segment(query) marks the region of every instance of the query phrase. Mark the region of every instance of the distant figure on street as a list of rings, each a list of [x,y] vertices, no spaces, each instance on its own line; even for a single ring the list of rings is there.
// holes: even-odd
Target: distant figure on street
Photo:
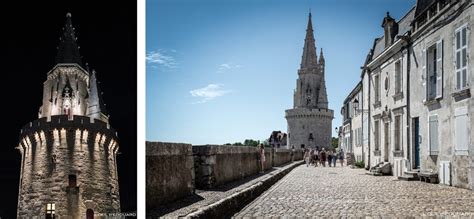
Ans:
[[[336,167],[337,157],[337,153],[338,152],[334,151],[334,156],[332,157],[333,167]]]
[[[331,167],[332,162],[333,154],[332,150],[328,150],[327,156],[328,160],[327,158],[328,162],[328,166]]]
[[[293,152],[295,152],[295,148],[293,144],[291,150],[291,161],[293,162],[294,161],[294,157],[295,153]]]
[[[261,165],[261,169],[260,173],[263,173],[264,172],[265,156],[265,149],[263,144],[260,144],[259,149],[260,161]]]
[[[309,161],[310,157],[309,150],[306,148],[304,151],[304,158],[303,156],[305,163],[306,161],[307,168],[309,165]]]
[[[342,147],[339,152],[339,160],[340,158],[341,168],[343,165],[344,157],[344,153]]]
[[[316,149],[315,148],[314,155],[314,162],[315,160],[314,164],[316,168],[318,166],[319,158],[319,151]]]
[[[323,147],[320,153],[320,161],[322,166],[325,167],[326,157],[327,156],[326,152],[324,148]]]

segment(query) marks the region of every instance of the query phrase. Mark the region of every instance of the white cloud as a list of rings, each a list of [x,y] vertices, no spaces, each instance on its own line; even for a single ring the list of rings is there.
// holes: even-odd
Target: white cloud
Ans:
[[[239,64],[229,63],[224,63],[220,65],[219,66],[218,71],[216,72],[221,73],[222,73],[230,70],[242,68],[243,66]]]
[[[161,51],[152,51],[148,53],[147,52],[146,59],[147,63],[154,65],[154,64],[164,66],[170,68],[175,68],[177,64],[174,57],[170,55],[165,54],[165,52]]]
[[[222,84],[210,84],[206,86],[207,87],[191,90],[190,93],[193,97],[197,97],[202,99],[196,103],[204,103],[209,101],[217,97],[220,97],[232,91],[230,90],[224,90]]]

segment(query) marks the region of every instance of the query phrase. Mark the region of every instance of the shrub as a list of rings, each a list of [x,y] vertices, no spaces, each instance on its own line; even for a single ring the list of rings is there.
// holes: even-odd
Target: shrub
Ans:
[[[364,161],[357,161],[357,163],[356,161],[354,165],[359,168],[364,168],[365,166],[365,165]]]

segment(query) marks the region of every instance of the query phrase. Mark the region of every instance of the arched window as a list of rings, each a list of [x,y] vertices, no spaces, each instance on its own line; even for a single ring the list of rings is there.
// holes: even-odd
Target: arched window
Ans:
[[[94,211],[91,209],[87,209],[86,212],[86,219],[94,219]]]

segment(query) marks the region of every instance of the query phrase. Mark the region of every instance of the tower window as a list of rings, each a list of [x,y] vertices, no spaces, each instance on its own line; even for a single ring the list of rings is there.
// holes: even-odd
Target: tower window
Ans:
[[[76,175],[69,175],[69,187],[77,187],[77,179]]]
[[[46,206],[46,213],[45,218],[48,219],[55,219],[55,204],[53,203],[48,203]]]

